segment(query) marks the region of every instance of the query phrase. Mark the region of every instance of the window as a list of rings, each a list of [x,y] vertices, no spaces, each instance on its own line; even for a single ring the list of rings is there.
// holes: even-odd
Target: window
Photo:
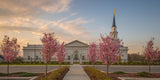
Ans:
[[[30,56],[28,56],[28,60],[30,60]]]
[[[82,60],[85,60],[85,58],[86,57],[82,56]]]
[[[70,60],[70,56],[68,56],[68,60]]]
[[[36,56],[36,60],[38,60],[38,56]]]

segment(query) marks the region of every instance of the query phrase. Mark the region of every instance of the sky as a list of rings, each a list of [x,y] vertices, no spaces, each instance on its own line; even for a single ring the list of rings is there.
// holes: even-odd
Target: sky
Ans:
[[[155,47],[160,47],[160,15],[159,17],[160,11],[160,0],[37,0],[1,0],[0,5],[0,43],[2,43],[3,36],[7,34],[10,38],[15,37],[19,40],[18,41],[22,48],[28,44],[26,43],[33,44],[41,44],[40,38],[42,38],[44,32],[54,32],[56,37],[60,42],[64,41],[66,43],[70,42],[74,40],[78,40],[87,43],[96,42],[98,43],[101,34],[106,34],[108,35],[111,30],[112,23],[113,19],[113,10],[116,9],[116,24],[118,33],[118,37],[123,40],[124,46],[128,46],[129,50],[128,53],[142,53],[147,42],[153,37],[155,38]]]

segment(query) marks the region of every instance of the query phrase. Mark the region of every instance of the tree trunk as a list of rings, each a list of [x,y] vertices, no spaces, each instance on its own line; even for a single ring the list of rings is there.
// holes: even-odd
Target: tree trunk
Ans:
[[[108,73],[109,69],[109,64],[107,64],[107,74],[106,72],[107,77],[109,77]]]
[[[7,71],[9,77],[9,61],[7,64]]]
[[[94,63],[95,65],[94,61],[92,64],[94,68],[95,68],[95,67]]]
[[[151,69],[150,66],[150,62],[148,62],[149,70],[149,74],[151,72],[150,69]]]
[[[47,75],[47,70],[48,62],[46,62],[46,77]]]
[[[59,67],[61,67],[61,62],[59,62]]]

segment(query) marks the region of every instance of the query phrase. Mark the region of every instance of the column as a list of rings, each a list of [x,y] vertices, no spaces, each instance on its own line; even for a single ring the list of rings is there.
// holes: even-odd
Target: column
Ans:
[[[70,61],[71,59],[71,64],[73,64],[73,54],[71,54],[71,58]]]
[[[81,56],[79,58],[80,60],[80,64],[82,64],[82,54],[78,55]]]

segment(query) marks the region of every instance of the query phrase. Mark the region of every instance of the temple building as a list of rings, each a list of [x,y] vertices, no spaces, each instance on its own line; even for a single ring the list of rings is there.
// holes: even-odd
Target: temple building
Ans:
[[[89,61],[87,58],[88,50],[89,45],[86,43],[82,42],[78,40],[75,40],[69,43],[65,44],[65,53],[67,53],[66,58],[65,56],[65,61],[70,62],[72,65],[73,63],[74,62],[79,62],[81,64],[82,62]],[[44,61],[41,56],[42,53],[41,50],[43,47],[42,45],[33,45],[27,44],[27,47],[23,47],[23,55],[24,61]],[[123,47],[125,46],[121,45],[120,50],[122,53],[122,54],[119,59],[120,59],[121,62],[127,62],[128,60],[128,47]],[[118,34],[117,27],[115,21],[115,14],[114,12],[113,19],[113,23],[111,29],[110,36],[115,39],[118,39]],[[52,61],[56,61],[55,56],[53,56]]]

